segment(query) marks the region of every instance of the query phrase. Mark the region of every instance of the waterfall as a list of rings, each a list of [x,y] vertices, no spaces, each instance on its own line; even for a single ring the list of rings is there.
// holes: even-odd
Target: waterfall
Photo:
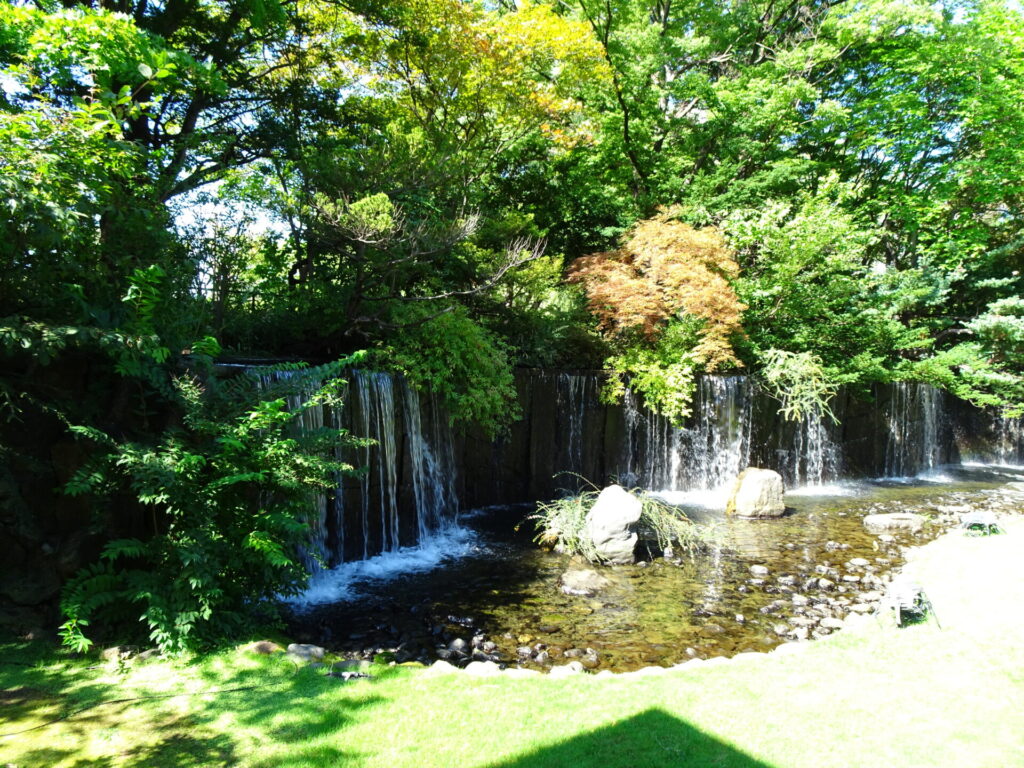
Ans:
[[[833,438],[822,414],[818,412],[809,412],[803,416],[796,426],[793,441],[792,461],[788,473],[788,479],[793,485],[812,486],[821,486],[838,477],[841,470],[841,451]]]
[[[995,431],[996,435],[995,456],[997,463],[1005,465],[1018,465],[1024,462],[1024,418],[1012,418],[1001,414],[995,421]]]
[[[389,374],[357,371],[353,371],[351,376],[355,385],[353,389],[355,418],[351,428],[354,434],[374,441],[374,445],[366,445],[361,450],[357,465],[366,469],[360,480],[360,513],[362,533],[362,559],[378,552],[394,550],[399,547],[398,470],[399,459],[395,431],[395,400],[393,379]],[[379,539],[375,534],[379,529]]]
[[[328,501],[326,493],[318,492],[314,496],[310,511],[306,521],[310,529],[309,540],[302,554],[305,567],[314,572],[330,559],[328,514]],[[294,429],[300,434],[310,434],[325,427],[325,408],[320,404],[301,411],[294,425]],[[302,387],[285,395],[286,406],[289,411],[298,411],[300,407],[322,384],[318,381],[306,381]],[[265,390],[271,387],[275,382],[288,381],[298,378],[296,371],[278,371],[271,373],[260,373],[258,379],[260,387]]]
[[[358,449],[353,464],[364,469],[356,490],[342,493],[345,502],[353,501],[359,517],[354,521],[342,519],[341,530],[361,531],[360,547],[342,544],[334,553],[336,561],[361,559],[419,544],[456,522],[458,505],[455,489],[456,465],[448,419],[434,396],[417,392],[404,379],[385,373],[354,370],[349,375],[354,384],[349,409],[351,420],[346,426],[354,435],[371,439],[374,443]]]
[[[405,424],[410,453],[417,536],[419,542],[454,523],[458,507],[458,500],[455,491],[455,461],[451,435],[447,415],[442,413],[434,395],[429,396],[429,429],[424,429],[420,395],[403,380]]]
[[[558,378],[557,389],[557,396],[560,411],[566,415],[568,420],[565,451],[568,464],[564,469],[570,472],[580,474],[584,473],[584,427],[589,397],[594,390],[594,376],[568,373],[561,373]]]
[[[887,414],[888,432],[884,463],[885,475],[889,477],[905,477],[936,468],[942,461],[942,432],[948,420],[946,415],[944,393],[930,385],[919,382],[901,381],[893,383],[892,397]]]
[[[653,489],[675,490],[675,480],[672,476],[672,469],[677,465],[678,435],[667,419],[647,409],[642,401],[642,397],[627,387],[623,401],[624,417],[626,431],[618,480],[625,485]]]
[[[304,434],[323,428],[326,424],[370,441],[364,445],[341,449],[339,457],[363,471],[358,477],[339,476],[330,502],[327,494],[316,494],[309,516],[310,537],[304,556],[306,566],[315,573],[323,562],[335,564],[349,560],[361,560],[421,543],[457,522],[458,502],[455,488],[456,468],[452,436],[447,416],[434,396],[417,392],[404,379],[386,373],[351,370],[344,375],[351,381],[343,407],[328,411],[322,404],[303,410],[295,427]],[[294,412],[322,383],[310,380],[298,391],[287,394],[287,407]],[[257,373],[263,389],[278,381],[299,380],[300,372]]]
[[[726,485],[749,464],[752,402],[749,380],[743,376],[703,376],[699,380],[689,423],[681,428],[672,426],[668,420],[646,409],[639,395],[627,388],[623,404],[626,431],[620,476],[623,482],[651,489],[671,491],[690,490],[714,490]]]
[[[923,427],[922,447],[922,469],[926,470],[933,469],[941,463],[941,446],[939,438],[939,432],[944,416],[944,392],[930,385],[919,385]]]
[[[680,446],[686,446],[686,456],[680,455],[677,460],[682,470],[676,480],[676,489],[680,481],[685,483],[688,489],[713,490],[725,486],[749,465],[752,402],[750,381],[744,376],[704,376],[700,379],[695,405],[695,419],[692,427],[682,431]]]

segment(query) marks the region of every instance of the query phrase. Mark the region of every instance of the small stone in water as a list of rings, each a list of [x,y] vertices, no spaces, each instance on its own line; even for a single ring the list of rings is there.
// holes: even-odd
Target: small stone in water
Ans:
[[[854,558],[849,561],[848,565],[854,567],[858,567],[862,568],[869,565],[869,561],[863,558]]]
[[[768,568],[762,565],[752,565],[749,569],[752,576],[757,577],[762,577],[767,576],[769,572]]]

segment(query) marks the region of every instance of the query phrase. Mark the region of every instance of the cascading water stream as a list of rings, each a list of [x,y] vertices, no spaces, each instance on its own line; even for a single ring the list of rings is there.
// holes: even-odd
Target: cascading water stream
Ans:
[[[690,489],[713,490],[725,487],[744,469],[749,465],[752,400],[750,396],[750,383],[746,376],[705,376],[700,379],[696,413],[696,422],[691,430],[684,430],[682,444],[689,446],[693,470],[684,478]],[[685,466],[686,461],[680,457],[679,464]]]
[[[841,469],[841,451],[832,437],[824,416],[818,412],[809,412],[803,416],[797,425],[794,435],[793,460],[790,474],[793,485],[816,487],[822,486],[838,477]]]
[[[558,397],[560,409],[568,416],[568,428],[566,450],[568,465],[565,470],[576,474],[584,473],[584,427],[588,404],[588,396],[592,391],[593,376],[582,374],[561,373],[558,380]]]
[[[1020,465],[1024,460],[1024,418],[1012,418],[1001,414],[996,420],[995,430],[996,434],[995,455],[996,462],[1003,465]]]
[[[353,431],[361,437],[371,438],[375,444],[362,447],[358,465],[366,468],[366,472],[360,479],[360,510],[363,536],[362,559],[368,558],[377,551],[391,551],[399,548],[398,489],[398,453],[395,430],[395,399],[393,377],[383,373],[355,371],[351,374],[354,381],[353,393],[355,398]],[[371,536],[372,529],[380,530],[379,546],[373,547]],[[339,559],[344,560],[344,552]]]
[[[887,419],[889,432],[885,451],[885,477],[907,477],[934,469],[942,463],[942,432],[948,421],[943,392],[929,385],[919,382],[898,381],[894,383],[892,397],[888,410]]]
[[[403,381],[405,426],[411,463],[413,491],[418,541],[422,542],[432,535],[455,523],[458,509],[458,501],[455,490],[455,462],[450,431],[446,414],[441,413],[434,396],[429,396],[429,431],[423,425],[420,395]]]
[[[322,382],[310,381],[286,396],[288,409],[299,414],[295,428],[304,434],[321,429],[327,424],[371,441],[366,445],[340,451],[351,465],[365,469],[356,479],[340,475],[330,503],[327,494],[316,494],[308,519],[310,537],[304,553],[305,566],[316,574],[324,563],[341,563],[351,560],[365,560],[426,542],[431,537],[450,529],[457,524],[458,501],[455,489],[456,467],[452,436],[447,417],[434,396],[418,393],[399,377],[384,373],[353,370],[345,374],[350,382],[344,406],[328,410],[322,405],[300,408]],[[262,386],[267,389],[275,382],[299,380],[297,372],[279,371],[258,374]]]
[[[661,491],[715,491],[727,486],[750,462],[752,401],[749,380],[743,376],[703,376],[699,381],[689,424],[681,428],[672,426],[668,420],[645,409],[639,395],[627,388],[623,404],[626,435],[620,476],[624,482]]]

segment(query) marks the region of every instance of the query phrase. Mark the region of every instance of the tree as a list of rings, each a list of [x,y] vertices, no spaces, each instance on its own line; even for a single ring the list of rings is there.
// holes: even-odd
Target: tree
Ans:
[[[677,420],[687,415],[688,398],[676,396],[691,388],[692,374],[697,368],[710,372],[740,364],[732,349],[733,338],[742,333],[741,315],[744,308],[731,284],[740,270],[717,229],[698,230],[672,218],[673,212],[667,209],[654,218],[639,222],[618,250],[581,257],[572,264],[570,279],[584,284],[591,311],[597,316],[602,330],[621,354],[612,361],[621,374],[633,373],[650,406]]]

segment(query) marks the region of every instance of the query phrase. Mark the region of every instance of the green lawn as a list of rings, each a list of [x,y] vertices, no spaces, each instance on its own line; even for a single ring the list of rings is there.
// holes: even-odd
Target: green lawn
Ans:
[[[759,767],[950,766],[974,768],[1024,766],[1024,628],[1024,525],[1015,520],[1006,536],[967,539],[956,534],[929,545],[912,564],[936,606],[943,629],[929,623],[898,630],[874,627],[805,645],[800,652],[758,655],[656,675],[554,679],[473,678],[465,674],[432,675],[413,668],[381,668],[375,680],[344,683],[284,660],[224,652],[186,664],[155,661],[121,670],[58,659],[52,650],[24,644],[0,646],[0,733],[13,735],[0,739],[0,766],[352,766],[567,767],[714,766]],[[32,731],[22,732],[97,702],[108,702]],[[141,696],[174,696],[133,701],[118,701]]]

